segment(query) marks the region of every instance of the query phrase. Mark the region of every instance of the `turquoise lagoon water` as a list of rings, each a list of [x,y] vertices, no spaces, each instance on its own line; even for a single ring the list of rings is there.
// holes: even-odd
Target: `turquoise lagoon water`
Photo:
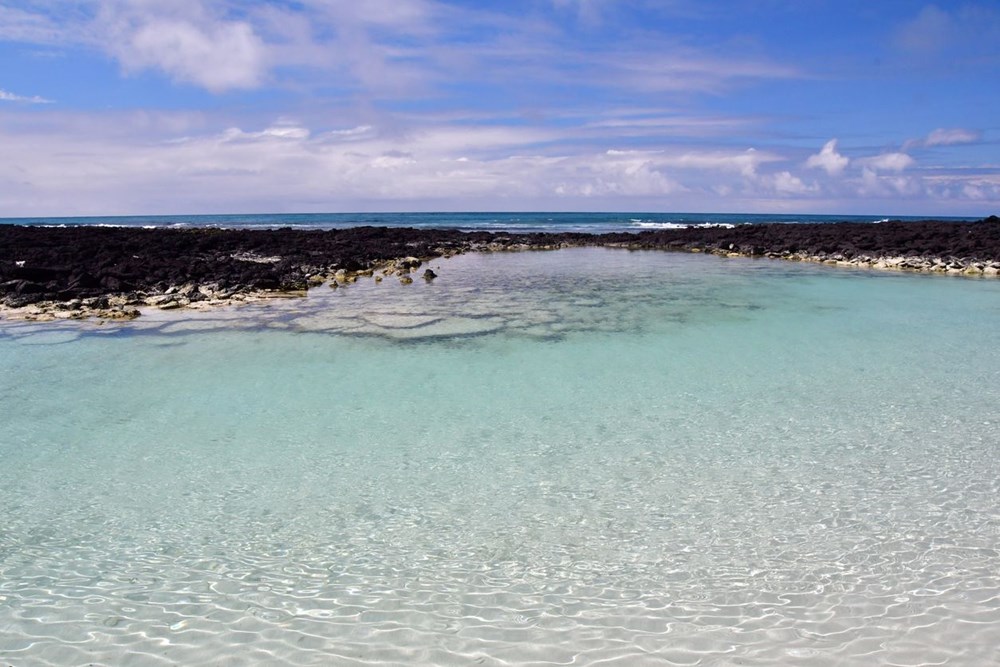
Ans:
[[[467,665],[981,665],[995,662],[1000,635],[1000,281],[857,271],[783,262],[602,249],[466,256],[432,262],[441,276],[431,284],[363,281],[346,289],[315,288],[308,296],[209,312],[151,312],[130,325],[4,323],[0,332],[0,665]]]

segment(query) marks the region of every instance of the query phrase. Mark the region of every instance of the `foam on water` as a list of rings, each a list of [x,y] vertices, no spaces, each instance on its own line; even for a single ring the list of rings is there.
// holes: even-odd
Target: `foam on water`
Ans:
[[[732,229],[736,225],[727,223],[686,223],[664,222],[636,220],[632,220],[633,226],[641,230],[664,229],[708,228],[721,228]]]
[[[991,663],[1000,644],[1000,464],[996,407],[1000,398],[1000,284],[992,281],[884,274],[764,261],[598,249],[460,257],[433,263],[440,277],[432,283],[362,282],[345,289],[314,288],[309,297],[205,313],[150,313],[129,325],[5,326],[0,343],[0,461],[0,664],[412,664],[982,665]]]

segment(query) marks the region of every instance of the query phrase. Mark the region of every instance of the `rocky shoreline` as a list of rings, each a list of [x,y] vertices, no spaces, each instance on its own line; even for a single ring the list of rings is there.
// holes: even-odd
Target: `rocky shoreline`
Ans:
[[[695,227],[612,234],[462,232],[458,230],[366,227],[337,230],[277,230],[54,227],[0,225],[0,317],[32,320],[77,319],[129,319],[139,316],[142,308],[201,308],[279,296],[303,295],[308,288],[325,283],[337,288],[367,276],[379,281],[388,277],[411,283],[414,275],[433,281],[433,270],[417,271],[426,260],[463,253],[551,249],[590,246],[711,253],[724,256],[759,257],[882,269],[994,277],[1000,275],[1000,218],[994,216],[975,222],[964,223],[939,221],[866,223],[743,225],[732,227]]]

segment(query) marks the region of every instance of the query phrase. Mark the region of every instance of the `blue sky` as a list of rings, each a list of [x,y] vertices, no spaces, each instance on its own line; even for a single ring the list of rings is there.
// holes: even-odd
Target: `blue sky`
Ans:
[[[443,0],[60,0],[6,0],[0,7],[0,216],[431,210],[587,210],[838,213],[984,216],[1000,212],[1000,4],[993,2],[769,0],[513,0],[502,2]]]

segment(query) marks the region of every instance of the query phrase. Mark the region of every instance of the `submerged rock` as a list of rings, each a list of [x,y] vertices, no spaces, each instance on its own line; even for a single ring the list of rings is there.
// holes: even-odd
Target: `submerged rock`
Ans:
[[[417,268],[422,264],[421,260],[415,257],[409,256],[397,260],[396,263],[397,268],[402,271],[410,271]]]

